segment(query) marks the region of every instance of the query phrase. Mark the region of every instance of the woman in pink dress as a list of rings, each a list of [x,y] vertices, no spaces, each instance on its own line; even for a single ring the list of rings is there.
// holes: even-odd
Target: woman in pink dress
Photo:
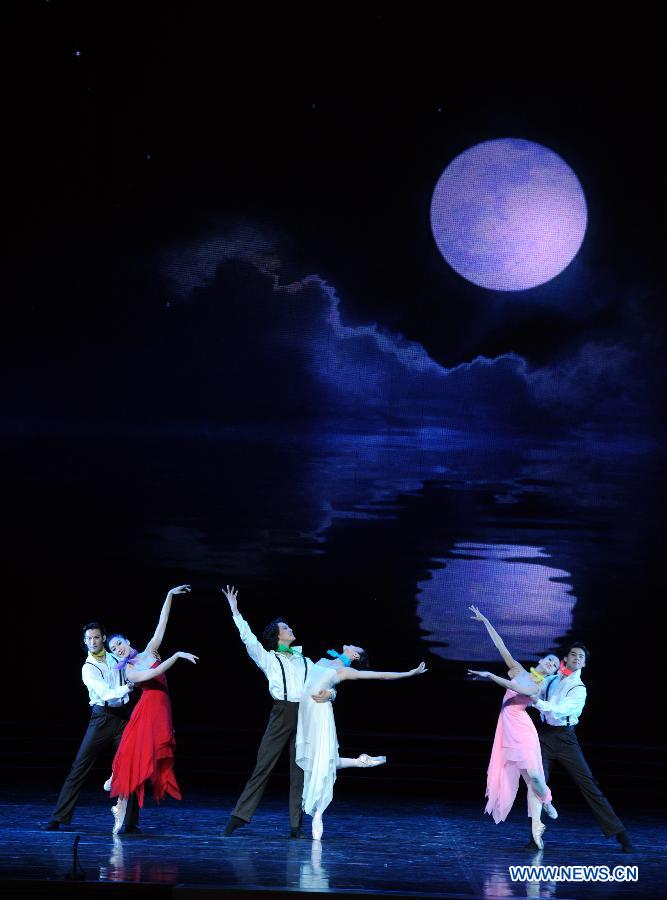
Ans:
[[[113,634],[108,643],[110,652],[119,660],[118,667],[124,668],[127,681],[141,686],[142,694],[132,713],[113,761],[111,777],[104,786],[118,801],[112,809],[115,822],[113,832],[117,834],[123,824],[129,795],[136,792],[139,806],[143,806],[146,781],[151,781],[154,799],[158,802],[167,794],[180,800],[181,793],[174,774],[174,756],[175,742],[173,732],[171,708],[165,673],[179,659],[185,659],[195,664],[198,657],[180,650],[164,661],[160,661],[158,651],[165,633],[173,596],[189,592],[190,586],[182,585],[168,591],[155,633],[142,653],[134,649],[122,634]]]
[[[550,653],[528,671],[512,657],[502,640],[487,618],[474,606],[470,606],[474,619],[483,622],[494,644],[508,667],[509,680],[485,671],[468,670],[470,674],[491,679],[506,689],[497,726],[488,770],[486,795],[488,799],[485,812],[491,814],[496,823],[504,821],[511,809],[517,794],[520,776],[527,785],[528,813],[532,820],[533,839],[539,848],[543,849],[542,835],[546,827],[541,821],[542,808],[552,818],[557,818],[557,813],[551,802],[551,794],[545,780],[539,740],[536,729],[526,710],[538,694],[540,683],[559,669],[559,658]]]

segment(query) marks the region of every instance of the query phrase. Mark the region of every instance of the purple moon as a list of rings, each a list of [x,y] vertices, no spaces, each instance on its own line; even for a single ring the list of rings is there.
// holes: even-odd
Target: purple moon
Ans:
[[[475,145],[457,156],[445,169],[436,184],[431,203],[431,226],[435,241],[444,258],[458,274],[476,285],[496,291],[517,291],[529,289],[550,281],[566,268],[576,255],[583,241],[587,225],[587,209],[585,195],[576,175],[563,159],[550,149],[528,140],[507,138],[493,140]]]

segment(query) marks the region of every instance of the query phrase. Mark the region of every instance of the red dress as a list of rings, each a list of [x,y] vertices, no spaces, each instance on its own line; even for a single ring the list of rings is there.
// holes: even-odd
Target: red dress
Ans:
[[[111,796],[137,794],[139,806],[143,806],[145,783],[149,779],[152,783],[154,799],[158,802],[167,794],[180,800],[182,796],[174,774],[174,755],[175,743],[172,723],[171,706],[165,674],[161,674],[141,683],[142,694],[123,732],[121,741],[112,764]],[[151,669],[160,664],[156,660]]]

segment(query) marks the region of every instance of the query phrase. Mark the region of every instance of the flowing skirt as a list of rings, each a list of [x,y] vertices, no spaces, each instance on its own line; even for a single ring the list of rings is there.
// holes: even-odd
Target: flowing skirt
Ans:
[[[304,784],[302,798],[302,809],[311,816],[317,811],[323,812],[331,802],[339,758],[337,736],[333,711],[331,703],[316,703],[310,696],[306,696],[300,701],[296,743],[296,762],[304,771]]]
[[[485,811],[492,816],[496,824],[505,820],[513,805],[517,793],[522,770],[537,772],[544,778],[544,773],[538,734],[532,721],[522,705],[513,705],[505,701],[502,707],[497,726],[490,760],[487,772],[487,783],[486,796],[488,800]],[[547,787],[547,795],[540,797],[541,802],[551,801],[551,793]],[[529,796],[532,790],[529,786]]]
[[[166,689],[159,689],[156,684],[155,688],[145,688],[122,735],[121,741],[113,762],[112,771],[111,796],[128,796],[136,791],[139,806],[143,806],[145,783],[151,781],[154,799],[158,802],[167,794],[180,800],[182,796],[174,774],[174,755],[175,743],[173,731],[170,700]]]

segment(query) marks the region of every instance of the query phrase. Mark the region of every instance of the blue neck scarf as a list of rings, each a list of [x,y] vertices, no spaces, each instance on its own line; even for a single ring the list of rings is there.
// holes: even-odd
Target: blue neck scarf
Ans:
[[[116,663],[115,668],[119,670],[125,668],[126,665],[138,655],[138,651],[134,648],[131,653],[126,657],[122,659]]]

